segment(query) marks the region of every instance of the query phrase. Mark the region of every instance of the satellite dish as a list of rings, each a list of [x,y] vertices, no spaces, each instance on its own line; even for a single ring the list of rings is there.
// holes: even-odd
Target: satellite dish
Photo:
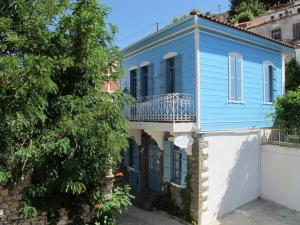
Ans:
[[[192,145],[194,141],[194,140],[191,136],[187,135],[180,135],[182,136],[175,137],[174,142],[175,145],[180,148],[185,149]]]

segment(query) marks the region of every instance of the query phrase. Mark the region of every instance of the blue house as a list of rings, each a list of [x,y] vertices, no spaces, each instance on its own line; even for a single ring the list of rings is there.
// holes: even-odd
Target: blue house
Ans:
[[[129,150],[125,152],[125,166],[127,167],[133,192],[142,199],[142,206],[146,207],[148,201],[151,207],[156,197],[170,191],[176,204],[182,208],[181,190],[188,186],[192,188],[190,210],[192,217],[200,224],[206,224],[244,204],[259,197],[259,177],[260,129],[273,126],[272,118],[268,116],[274,109],[273,104],[277,96],[284,94],[285,78],[285,55],[293,52],[292,46],[239,27],[219,21],[203,14],[191,13],[190,17],[169,26],[129,46],[123,50],[125,56],[123,64],[127,75],[121,80],[121,88],[126,89],[136,99],[134,103],[125,109],[125,114],[129,121],[131,138]]]

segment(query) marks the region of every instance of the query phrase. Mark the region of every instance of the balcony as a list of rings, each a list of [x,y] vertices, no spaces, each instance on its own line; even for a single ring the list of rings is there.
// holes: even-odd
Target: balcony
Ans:
[[[187,122],[194,122],[196,118],[195,115],[194,99],[192,95],[177,93],[173,93],[171,94],[161,95],[138,98],[134,103],[129,106],[125,108],[125,116],[129,121],[140,122],[170,122],[174,123]]]

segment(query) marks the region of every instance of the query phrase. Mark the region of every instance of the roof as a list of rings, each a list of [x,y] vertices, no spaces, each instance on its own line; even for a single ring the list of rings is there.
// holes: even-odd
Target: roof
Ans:
[[[197,15],[197,16],[211,21],[216,23],[230,27],[234,29],[239,30],[264,39],[280,44],[287,47],[294,48],[294,46],[290,44],[265,36],[261,34],[239,26],[231,24],[227,22],[224,22],[212,17],[201,13],[195,12],[191,12],[191,15]]]

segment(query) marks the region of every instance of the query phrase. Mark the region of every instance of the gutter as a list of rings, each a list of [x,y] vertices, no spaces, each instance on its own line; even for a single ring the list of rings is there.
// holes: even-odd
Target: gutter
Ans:
[[[195,28],[194,33],[195,61],[195,67],[196,85],[196,127],[196,132],[197,134],[200,130],[201,113],[201,109],[200,104],[201,104],[200,97],[200,42],[199,37],[200,31],[198,21],[198,15],[194,15],[194,24]]]

